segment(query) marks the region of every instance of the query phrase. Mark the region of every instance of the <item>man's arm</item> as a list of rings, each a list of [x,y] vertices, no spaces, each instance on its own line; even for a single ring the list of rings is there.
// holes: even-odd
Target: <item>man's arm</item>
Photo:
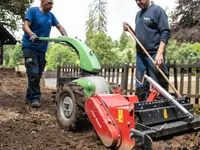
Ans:
[[[160,41],[159,49],[158,49],[155,60],[155,65],[159,65],[157,66],[162,67],[162,65],[164,62],[164,53],[166,45],[163,41]]]
[[[33,34],[34,34],[31,30],[30,28],[31,22],[27,20],[25,20],[24,23],[23,27],[23,31],[30,36]]]
[[[164,52],[167,44],[170,37],[170,31],[168,22],[168,18],[164,10],[162,9],[161,8],[158,14],[158,18],[157,16],[158,20],[157,19],[158,24],[158,28],[160,32],[161,36],[159,48],[157,52],[156,59],[155,57],[155,62],[156,64],[154,65],[158,65],[160,68],[164,62]]]
[[[161,36],[160,40],[166,44],[166,46],[171,35],[170,32],[170,30],[168,22],[168,18],[163,9],[159,14],[158,21],[158,28]]]
[[[59,23],[59,24],[56,25],[56,27],[63,36],[68,36],[66,31],[63,26]]]
[[[32,32],[30,28],[31,22],[27,20],[25,20],[24,23],[23,27],[23,31],[28,35],[29,35],[30,38],[28,39],[32,42],[35,42],[38,38],[36,34]]]

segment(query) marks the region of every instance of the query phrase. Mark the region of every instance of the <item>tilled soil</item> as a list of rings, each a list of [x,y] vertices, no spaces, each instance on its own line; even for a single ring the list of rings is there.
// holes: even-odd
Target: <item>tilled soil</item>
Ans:
[[[28,150],[26,149],[34,150],[104,150],[108,149],[104,146],[102,144],[95,132],[93,128],[85,128],[85,130],[77,132],[73,132],[67,131],[61,128],[58,124],[56,119],[55,110],[56,103],[54,98],[52,98],[52,94],[53,90],[42,87],[42,92],[43,94],[41,98],[42,107],[38,109],[33,109],[26,105],[25,100],[25,93],[27,86],[27,81],[25,77],[17,75],[12,69],[0,69],[0,150]],[[189,133],[182,135],[177,135],[174,137],[167,137],[153,143],[153,150],[189,150],[200,149],[198,146],[199,135],[198,131],[194,133]]]

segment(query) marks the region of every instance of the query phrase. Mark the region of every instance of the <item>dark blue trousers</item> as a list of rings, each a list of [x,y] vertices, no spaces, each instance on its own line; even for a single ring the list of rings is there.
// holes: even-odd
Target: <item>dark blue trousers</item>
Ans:
[[[140,81],[141,82],[143,78],[144,72],[146,72],[146,74],[152,78],[166,90],[168,91],[168,83],[160,73],[154,66],[153,64],[146,54],[142,53],[138,53],[136,56],[136,79]],[[146,80],[142,85],[138,82],[136,82],[136,95],[139,97],[140,101],[145,101],[149,94],[150,85],[149,84]],[[162,69],[166,76],[169,77],[168,67],[167,69],[166,65],[163,65],[161,69]],[[155,61],[156,54],[157,53],[150,53],[150,55]]]
[[[23,54],[25,61],[25,65],[28,78],[28,86],[26,95],[26,99],[30,102],[38,100],[40,100],[41,95],[40,84],[40,80],[42,76],[42,74],[44,70],[46,62],[45,57],[45,52],[33,50],[26,48],[22,48],[23,52]]]

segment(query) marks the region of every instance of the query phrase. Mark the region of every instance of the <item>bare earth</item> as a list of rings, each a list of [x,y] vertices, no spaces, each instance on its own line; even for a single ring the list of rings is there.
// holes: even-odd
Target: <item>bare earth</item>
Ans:
[[[26,78],[17,76],[14,70],[0,69],[0,150],[28,150],[26,149],[34,150],[107,150],[102,144],[95,132],[93,128],[86,127],[84,131],[80,131],[75,133],[67,131],[63,129],[58,125],[55,114],[55,108],[56,104],[54,98],[52,98],[52,94],[53,90],[41,87],[43,94],[41,99],[42,107],[38,109],[33,109],[28,107],[25,102],[25,92],[27,84]],[[189,133],[182,135],[177,135],[174,137],[167,137],[158,141],[154,142],[153,147],[154,150],[196,150],[200,149],[198,145],[199,133],[195,132],[196,133]]]

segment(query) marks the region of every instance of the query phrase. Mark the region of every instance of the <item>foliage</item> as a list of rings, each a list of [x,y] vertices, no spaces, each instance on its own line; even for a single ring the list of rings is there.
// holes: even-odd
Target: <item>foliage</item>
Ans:
[[[191,28],[193,26],[198,24],[199,23],[200,15],[199,11],[200,7],[200,1],[198,0],[178,0],[178,4],[174,12],[173,13],[173,19],[174,23],[181,27],[182,28],[188,27]]]
[[[193,64],[197,62],[199,59],[200,61],[200,43],[196,43],[192,44],[188,43],[177,44],[176,40],[170,40],[168,44],[166,57],[168,61],[173,61],[171,60],[175,61],[175,59],[177,63],[182,63]]]
[[[50,44],[47,54],[46,61],[47,59],[47,64],[46,66],[47,70],[56,70],[56,69],[58,65],[62,66],[66,64],[76,64],[77,66],[78,62],[78,57],[74,50],[71,48],[64,46],[60,44],[54,44],[52,45]]]
[[[118,40],[114,40],[113,43],[114,48],[116,48],[120,45],[119,44]]]
[[[128,42],[128,38],[127,34],[123,31],[120,37],[119,44],[119,49],[121,50],[125,49]]]
[[[108,36],[103,32],[102,32],[98,34],[95,34],[93,39],[91,39],[91,44],[90,48],[94,51],[98,59],[101,63],[102,64],[106,64],[131,63],[135,64],[135,54],[136,56],[135,44],[136,44],[131,37],[128,37],[128,41],[126,47],[122,50],[121,51],[119,47],[114,47],[116,46],[110,37]],[[166,60],[171,61],[172,64],[176,59],[177,64],[178,63],[182,63],[183,62],[189,64],[193,64],[200,60],[200,43],[193,43],[195,44],[185,43],[179,44],[176,40],[170,39],[166,51]],[[50,44],[49,47],[46,58],[47,59],[47,63],[46,68],[49,70],[55,70],[57,67],[57,65],[75,64],[79,64],[79,59],[77,55],[73,49],[62,45],[60,44]],[[18,64],[19,64],[23,54],[22,55],[21,45],[17,45],[13,46],[4,46],[4,66],[7,67],[14,67]]]
[[[94,38],[91,41],[90,49],[91,48],[93,50],[96,55],[98,59],[102,64],[106,64],[111,63],[111,64],[115,63],[115,62],[117,55],[113,52],[111,50],[113,47],[112,39],[103,32],[98,33],[100,34],[95,34]]]
[[[13,49],[16,47],[13,45],[4,45],[3,48],[3,62],[4,64],[3,65],[7,67],[8,67],[10,58],[11,58],[11,53],[12,55]]]
[[[166,56],[166,61],[171,62],[175,62],[173,61],[177,60],[179,59],[175,57],[174,53],[178,51],[179,47],[179,46],[176,40],[172,39],[171,38],[168,42],[166,50],[165,58]]]
[[[2,24],[9,28],[13,30],[17,30],[18,28],[18,24],[20,20],[21,22],[23,18],[24,20],[25,12],[30,6],[30,4],[34,1],[32,0],[1,0],[0,3],[0,24]]]
[[[22,46],[20,44],[16,44],[18,45],[15,45],[14,50],[13,48],[11,55],[10,53],[10,57],[8,67],[15,67],[17,63],[18,65],[20,63],[20,59],[23,58]]]
[[[197,60],[200,60],[200,51],[195,51],[197,50],[193,49],[195,46],[196,45],[186,43],[182,43],[184,44],[181,44],[181,46],[178,52],[174,54],[179,56],[176,57],[180,56],[179,57],[179,60],[182,62],[186,63],[193,64],[197,62]]]
[[[115,54],[112,50],[113,47],[117,48],[118,46],[118,41],[116,42],[115,40],[115,45],[112,41],[112,39],[105,34],[107,30],[106,28],[107,24],[107,14],[106,10],[107,0],[94,0],[92,4],[90,6],[89,4],[90,11],[88,16],[88,20],[86,22],[86,38],[85,42],[87,46],[91,48],[95,53],[100,63],[105,64],[111,63],[113,64],[117,61],[118,61],[116,53]]]
[[[131,63],[135,64],[136,62],[136,58],[135,60],[136,56],[136,42],[132,40],[134,39],[130,38],[132,37],[128,37],[128,40],[126,48],[127,50],[126,57],[127,55],[127,63]]]
[[[120,41],[115,40],[114,43],[111,38],[106,35],[106,31],[107,19],[106,14],[107,16],[106,9],[107,1],[105,0],[94,0],[92,4],[88,7],[90,7],[90,11],[88,16],[88,20],[86,22],[86,38],[85,42],[95,53],[97,57],[101,64],[108,64],[125,63],[129,63],[134,62],[133,60],[134,55],[133,51],[133,47],[130,46],[130,44],[128,48],[127,45],[129,40],[128,37],[124,31],[120,37]]]
[[[98,33],[102,31],[105,32],[107,31],[107,9],[106,11],[107,4],[107,0],[94,0],[92,4],[90,4],[90,10],[88,22],[86,22],[86,26],[89,27],[91,27],[91,22],[93,27],[93,29],[92,27],[93,32]]]
[[[128,64],[132,63],[130,64],[135,64],[136,60],[135,58],[136,54],[135,44],[136,46],[136,44],[131,37],[127,37],[127,41],[128,40],[125,46],[125,47],[120,54],[120,61],[123,63]]]
[[[198,53],[200,53],[200,43],[196,43],[198,42],[195,43],[192,45],[191,46],[192,49]]]
[[[132,63],[134,64],[136,62],[135,58],[136,54],[135,45],[136,44],[135,41],[133,41],[131,37],[127,37],[127,41],[128,40],[124,48],[125,49],[120,50],[120,47],[116,48],[113,48],[112,51],[118,56],[115,59],[117,63],[129,64]]]
[[[172,24],[171,24],[173,36],[175,38],[179,41],[186,41],[191,43],[198,42],[200,41],[200,37],[199,39],[200,33],[200,11],[199,13],[200,7],[200,0],[178,0],[177,6],[172,14]]]
[[[94,29],[94,25],[95,17],[94,18],[93,13],[90,9],[88,20],[86,22],[86,42],[85,40],[86,45],[90,46],[91,44],[91,39],[93,39],[94,35],[94,31],[93,33]]]

